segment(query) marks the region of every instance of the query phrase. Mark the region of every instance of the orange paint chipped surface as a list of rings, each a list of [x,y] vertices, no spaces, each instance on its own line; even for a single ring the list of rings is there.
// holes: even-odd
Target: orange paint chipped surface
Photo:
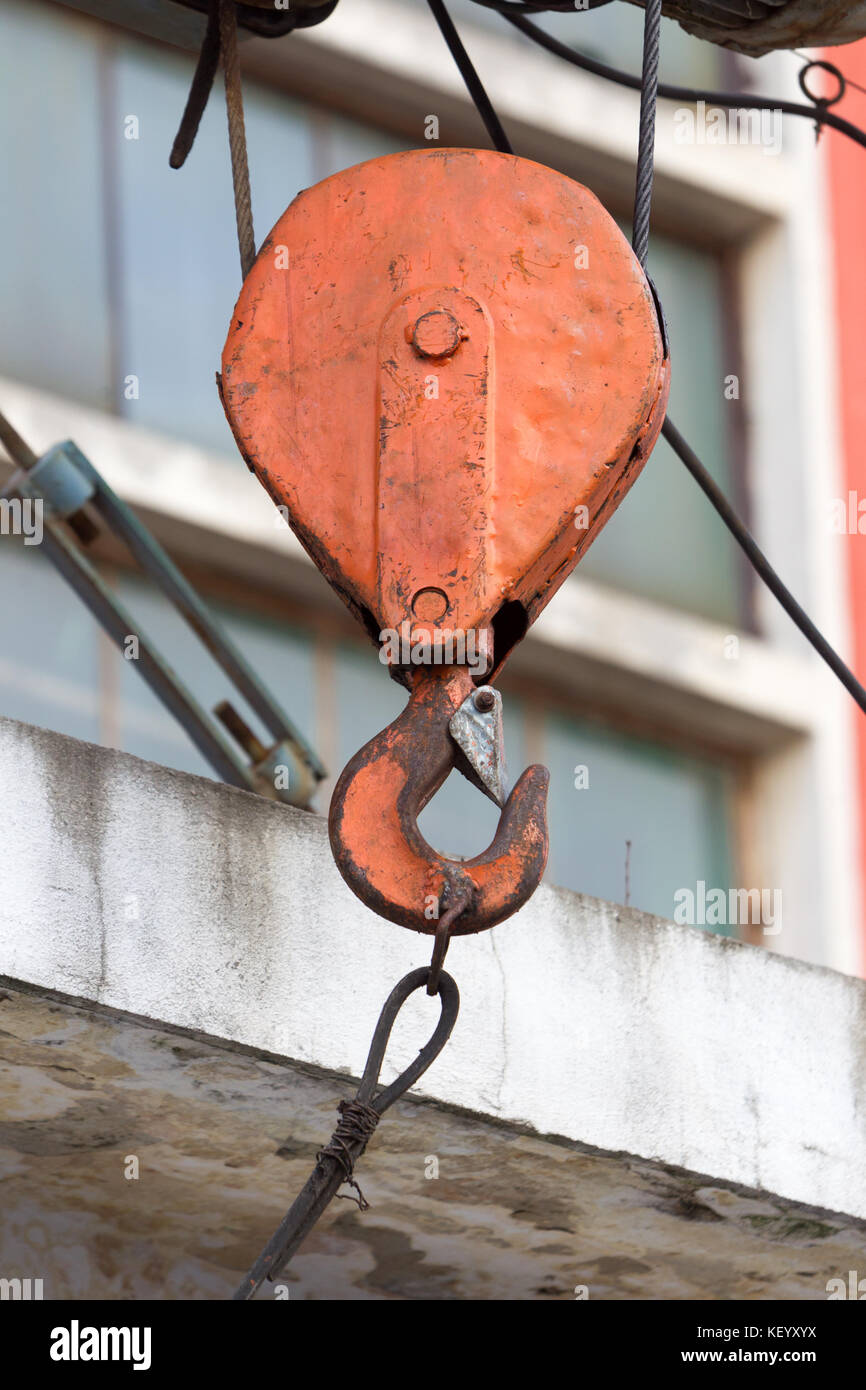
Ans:
[[[667,405],[668,371],[649,285],[617,226],[592,193],[556,172],[513,156],[474,150],[423,150],[396,154],[348,169],[299,195],[272,231],[241,291],[223,354],[222,391],[225,408],[242,453],[324,573],[368,628],[394,628],[425,614],[412,605],[420,593],[433,589],[446,596],[431,626],[486,629],[505,603],[518,602],[531,623],[636,478],[656,439]],[[526,627],[496,641],[494,671]],[[589,528],[574,524],[579,507],[587,507]]]

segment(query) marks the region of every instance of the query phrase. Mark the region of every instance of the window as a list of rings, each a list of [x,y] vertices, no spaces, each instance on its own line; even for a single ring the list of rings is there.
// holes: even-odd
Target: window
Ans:
[[[240,281],[223,93],[215,91],[201,124],[192,153],[181,171],[170,170],[167,159],[191,78],[191,64],[179,56],[131,40],[121,43],[115,66],[116,181],[110,195],[115,200],[119,263],[118,346],[119,409],[131,421],[220,450],[241,462],[218,399],[215,378]],[[298,192],[345,165],[401,148],[391,136],[248,83],[244,99],[256,236],[259,244]],[[123,116],[139,113],[141,139],[127,142],[119,131]],[[137,377],[137,399],[122,390],[128,376]]]
[[[744,573],[737,548],[691,476],[665,441],[660,439],[637,482],[580,564],[578,574],[735,627],[744,625],[746,599]],[[741,404],[725,397],[725,378],[735,367],[725,357],[726,336],[723,269],[717,255],[654,236],[651,240],[649,269],[664,307],[671,346],[672,368],[670,407],[672,417],[728,497],[738,496],[732,451],[732,416]]]
[[[0,536],[0,714],[92,742],[101,741],[100,629],[77,597],[35,547],[25,547],[17,540]]]
[[[110,407],[109,353],[110,327],[105,273],[106,242],[102,188],[102,156],[100,50],[92,27],[65,17],[51,23],[45,7],[4,0],[0,6],[0,124],[6,134],[0,145],[0,185],[4,190],[4,206],[0,229],[0,301],[3,313],[0,334],[0,373],[100,408]]]
[[[210,609],[286,713],[311,744],[316,742],[313,633],[289,623],[264,619],[240,607],[210,600]],[[211,712],[218,701],[228,698],[249,725],[267,739],[267,732],[190,629],[161,594],[146,581],[124,573],[115,580],[116,595],[205,709]],[[198,752],[178,722],[165,709],[141,677],[134,662],[112,654],[114,666],[109,673],[111,720],[106,741],[144,758],[205,776],[215,777],[206,759]]]
[[[715,761],[579,720],[552,714],[545,719],[545,759],[552,773],[549,806],[551,846],[548,880],[613,902],[623,902],[670,919],[674,916],[676,892],[704,882],[709,889],[734,883],[729,827],[734,774]]]
[[[117,411],[131,421],[223,452],[241,462],[219,403],[214,377],[240,283],[224,105],[218,84],[201,124],[195,147],[182,171],[170,170],[167,159],[192,77],[193,59],[154,44],[123,37],[55,7],[50,11],[13,0],[0,0],[4,39],[0,49],[0,121],[17,135],[0,146],[1,186],[16,191],[0,227],[0,301],[3,305],[0,373],[87,404]],[[255,225],[260,242],[299,190],[347,165],[404,147],[394,136],[249,83],[244,89]]]

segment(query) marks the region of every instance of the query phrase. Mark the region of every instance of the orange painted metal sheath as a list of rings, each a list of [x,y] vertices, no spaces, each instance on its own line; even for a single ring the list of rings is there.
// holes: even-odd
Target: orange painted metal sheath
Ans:
[[[435,853],[417,830],[417,815],[458,761],[448,722],[481,680],[495,674],[637,477],[658,435],[668,399],[668,363],[650,285],[616,224],[588,190],[547,168],[504,154],[469,149],[401,153],[351,168],[300,194],[272,231],[242,289],[224,350],[221,387],[225,409],[241,451],[324,574],[375,640],[397,633],[429,637],[435,654],[455,632],[475,641],[448,649],[450,666],[415,667],[397,643],[391,672],[412,689],[407,709],[349,763],[335,789],[330,816],[331,847],[345,880],[377,913],[420,931],[434,932],[440,906],[454,934],[482,930],[518,910],[541,879],[546,857],[546,769],[528,768],[505,804],[496,837],[486,853],[459,864]]]
[[[346,170],[300,194],[273,229],[241,291],[223,354],[221,395],[242,455],[288,517],[310,555],[371,634],[421,621],[427,629],[494,630],[494,672],[563,581],[641,470],[662,424],[668,389],[667,365],[650,287],[620,230],[592,193],[571,180],[535,163],[496,152],[446,149],[397,153]]]

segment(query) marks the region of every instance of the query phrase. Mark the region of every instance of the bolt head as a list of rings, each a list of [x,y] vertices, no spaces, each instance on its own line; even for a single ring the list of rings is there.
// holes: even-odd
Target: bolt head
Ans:
[[[419,317],[414,326],[412,334],[412,343],[417,355],[427,358],[441,359],[449,357],[455,353],[460,344],[462,338],[460,327],[456,319],[448,310],[430,310]]]
[[[476,709],[480,712],[489,712],[495,707],[495,692],[489,687],[481,687],[474,693],[473,702]]]
[[[435,623],[442,619],[448,611],[449,603],[447,594],[441,589],[434,587],[427,587],[416,592],[412,600],[412,611],[414,616],[418,621]]]

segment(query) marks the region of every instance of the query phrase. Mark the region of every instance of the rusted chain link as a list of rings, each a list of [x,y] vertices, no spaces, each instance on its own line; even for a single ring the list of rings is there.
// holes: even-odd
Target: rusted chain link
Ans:
[[[437,984],[442,1008],[435,1031],[416,1057],[392,1083],[374,1095],[389,1038],[398,1013],[411,994],[427,984],[431,972],[425,967],[415,970],[399,981],[384,1004],[374,1034],[362,1079],[354,1099],[339,1103],[341,1119],[330,1141],[317,1156],[316,1167],[267,1246],[233,1295],[233,1301],[248,1301],[266,1279],[273,1281],[292,1257],[347,1178],[359,1192],[361,1211],[368,1206],[352,1176],[355,1166],[383,1113],[419,1079],[440,1053],[452,1032],[459,1010],[459,991],[453,978],[442,971]]]
[[[455,871],[448,881],[441,905],[447,904],[446,909],[437,922],[429,976],[427,983],[427,994],[432,997],[438,993],[442,968],[450,941],[451,927],[470,903],[474,887],[466,874],[459,874]]]

